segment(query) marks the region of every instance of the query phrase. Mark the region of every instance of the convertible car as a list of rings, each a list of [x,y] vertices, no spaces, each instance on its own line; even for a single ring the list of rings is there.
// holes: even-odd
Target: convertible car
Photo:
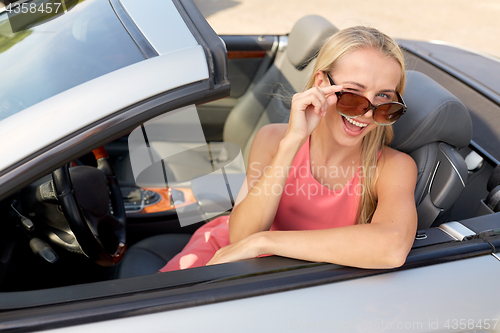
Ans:
[[[307,262],[274,256],[158,274],[158,270],[184,246],[192,233],[213,217],[229,214],[244,177],[249,150],[256,131],[267,124],[287,122],[292,94],[302,90],[314,64],[316,54],[324,39],[338,30],[321,16],[307,16],[298,21],[287,36],[217,36],[191,0],[97,0],[65,1],[64,12],[48,13],[56,1],[35,0],[14,2],[0,12],[0,142],[0,264],[0,331],[13,332],[43,331],[66,332],[175,332],[318,331],[383,332],[405,330],[415,332],[500,332],[500,291],[495,287],[500,276],[500,132],[500,62],[496,58],[443,43],[400,40],[408,70],[404,98],[409,110],[394,126],[395,139],[391,145],[415,158],[419,171],[415,197],[419,225],[412,250],[401,268],[369,270],[324,263]]]

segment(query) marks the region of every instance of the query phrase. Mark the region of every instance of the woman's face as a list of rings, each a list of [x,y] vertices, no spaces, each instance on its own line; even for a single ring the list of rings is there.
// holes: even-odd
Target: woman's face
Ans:
[[[394,59],[386,56],[376,50],[370,49],[361,49],[353,52],[347,55],[338,61],[334,72],[330,73],[336,84],[342,84],[345,88],[342,90],[362,95],[369,99],[373,105],[376,105],[394,100],[396,92],[395,90],[400,81],[401,73],[401,68],[398,62]],[[339,145],[352,147],[361,144],[363,138],[378,125],[374,122],[372,109],[360,117],[348,119],[340,115],[337,111],[336,105],[332,105],[328,110],[324,118],[323,126],[325,126]],[[319,71],[316,75],[316,84],[325,87],[331,85],[326,75]]]

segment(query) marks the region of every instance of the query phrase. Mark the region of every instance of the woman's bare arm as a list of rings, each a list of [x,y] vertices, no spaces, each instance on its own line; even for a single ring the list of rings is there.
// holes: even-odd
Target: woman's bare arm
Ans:
[[[288,124],[273,124],[262,127],[255,136],[250,153],[246,180],[238,196],[229,220],[229,234],[231,243],[237,242],[257,232],[269,230],[274,219],[288,174],[289,169],[297,153],[325,114],[327,108],[337,102],[334,92],[342,90],[343,86],[339,86],[317,87],[294,95],[290,115],[290,120]]]
[[[246,238],[240,242],[221,249],[208,264],[214,264],[256,257],[262,254],[272,254],[299,259],[320,262],[329,262],[344,265],[366,268],[389,268],[401,266],[404,262],[413,242],[417,226],[417,218],[414,200],[414,192],[417,174],[417,169],[413,160],[408,155],[386,148],[384,163],[377,181],[376,188],[378,196],[378,205],[372,220],[370,224],[358,225],[322,230],[288,231],[259,232]]]
[[[273,188],[283,188],[287,178],[287,174],[279,171],[287,170],[292,163],[294,158],[300,147],[301,142],[291,142],[283,140],[287,128],[287,124],[272,124],[262,127],[256,134],[251,148],[246,179],[237,197],[235,206],[232,211],[229,222],[230,238],[231,244],[259,231],[269,230],[274,219],[281,196],[281,191],[272,191]]]

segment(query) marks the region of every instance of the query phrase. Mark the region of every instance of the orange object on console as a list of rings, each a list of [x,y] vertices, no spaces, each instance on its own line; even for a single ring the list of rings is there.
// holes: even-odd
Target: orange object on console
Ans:
[[[108,154],[104,146],[102,146],[92,151],[94,155],[96,160],[99,160],[97,159],[108,157]]]

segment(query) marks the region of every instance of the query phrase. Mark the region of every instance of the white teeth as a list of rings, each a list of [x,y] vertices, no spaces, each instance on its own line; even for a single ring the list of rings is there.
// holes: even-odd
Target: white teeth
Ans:
[[[355,120],[350,118],[344,117],[349,123],[350,121],[350,123],[362,128],[366,127],[369,124],[361,123],[360,123],[356,121]]]

